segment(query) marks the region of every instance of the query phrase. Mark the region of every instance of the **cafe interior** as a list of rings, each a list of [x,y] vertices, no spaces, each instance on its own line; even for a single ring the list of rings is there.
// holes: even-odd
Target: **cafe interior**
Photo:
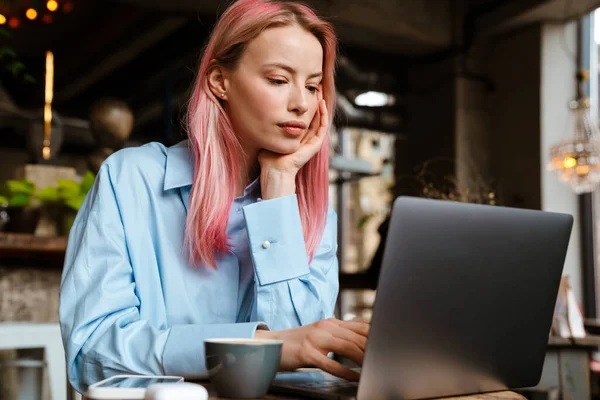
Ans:
[[[540,384],[519,391],[521,396],[538,399],[600,399],[600,231],[600,173],[599,88],[600,0],[307,0],[310,5],[334,25],[340,42],[336,73],[337,108],[330,134],[330,203],[338,215],[339,295],[334,316],[343,320],[371,318],[393,202],[400,195],[468,203],[570,213],[574,221]],[[0,0],[0,399],[80,399],[66,382],[64,356],[58,322],[59,291],[68,233],[103,161],[118,150],[157,141],[169,147],[185,139],[184,114],[190,90],[210,29],[229,2],[225,0]]]

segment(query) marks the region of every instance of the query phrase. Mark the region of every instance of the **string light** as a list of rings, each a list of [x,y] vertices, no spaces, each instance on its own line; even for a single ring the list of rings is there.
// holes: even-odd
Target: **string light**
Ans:
[[[26,17],[30,20],[34,20],[36,19],[38,14],[36,10],[32,8],[28,8],[26,12]]]
[[[28,23],[28,21],[34,21],[41,20],[43,23],[48,24],[55,21],[55,16],[59,11],[65,14],[72,12],[75,4],[75,0],[38,0],[34,1],[30,0],[26,1],[26,6],[22,8],[18,1],[14,6],[7,5],[11,3],[0,0],[0,4],[2,11],[0,14],[0,25],[7,25],[11,28],[15,29],[21,27],[22,23]]]
[[[58,5],[57,1],[53,0],[49,0],[46,4],[47,9],[52,12],[56,11],[58,9]]]
[[[9,19],[8,25],[12,28],[18,28],[20,24],[20,20],[17,18],[13,17]]]

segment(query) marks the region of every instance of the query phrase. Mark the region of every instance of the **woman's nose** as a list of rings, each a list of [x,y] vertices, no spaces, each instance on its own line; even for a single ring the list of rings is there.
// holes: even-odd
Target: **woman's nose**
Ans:
[[[299,114],[303,114],[308,111],[308,102],[306,90],[303,88],[295,88],[291,90],[288,107],[289,111]]]

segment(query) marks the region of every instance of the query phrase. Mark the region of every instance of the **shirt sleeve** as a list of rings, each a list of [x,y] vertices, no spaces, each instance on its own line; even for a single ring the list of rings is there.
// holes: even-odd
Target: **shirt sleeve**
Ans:
[[[205,378],[207,374],[204,355],[204,339],[212,337],[228,337],[251,338],[261,323],[203,324],[178,325],[170,327],[153,325],[148,321],[140,319],[140,301],[136,293],[136,282],[130,262],[121,215],[109,168],[106,162],[99,171],[95,184],[86,198],[71,230],[61,284],[59,316],[64,347],[66,352],[69,381],[77,391],[84,392],[90,384],[117,374],[179,375],[189,378]]]
[[[333,316],[334,309],[339,288],[337,249],[337,214],[330,208],[322,239],[312,261],[309,265],[304,239],[296,194],[268,200],[264,200],[244,207],[250,249],[255,267],[256,281],[256,314],[253,318],[266,322],[271,330],[280,330],[304,325]]]

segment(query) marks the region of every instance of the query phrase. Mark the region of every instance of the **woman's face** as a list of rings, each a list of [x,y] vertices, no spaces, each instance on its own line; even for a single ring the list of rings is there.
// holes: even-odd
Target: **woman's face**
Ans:
[[[282,154],[294,153],[299,147],[301,140],[306,133],[318,107],[318,93],[322,76],[323,52],[321,44],[315,36],[297,25],[267,29],[248,44],[236,68],[224,77],[226,96],[225,108],[242,145],[248,154],[253,154],[263,149]]]

